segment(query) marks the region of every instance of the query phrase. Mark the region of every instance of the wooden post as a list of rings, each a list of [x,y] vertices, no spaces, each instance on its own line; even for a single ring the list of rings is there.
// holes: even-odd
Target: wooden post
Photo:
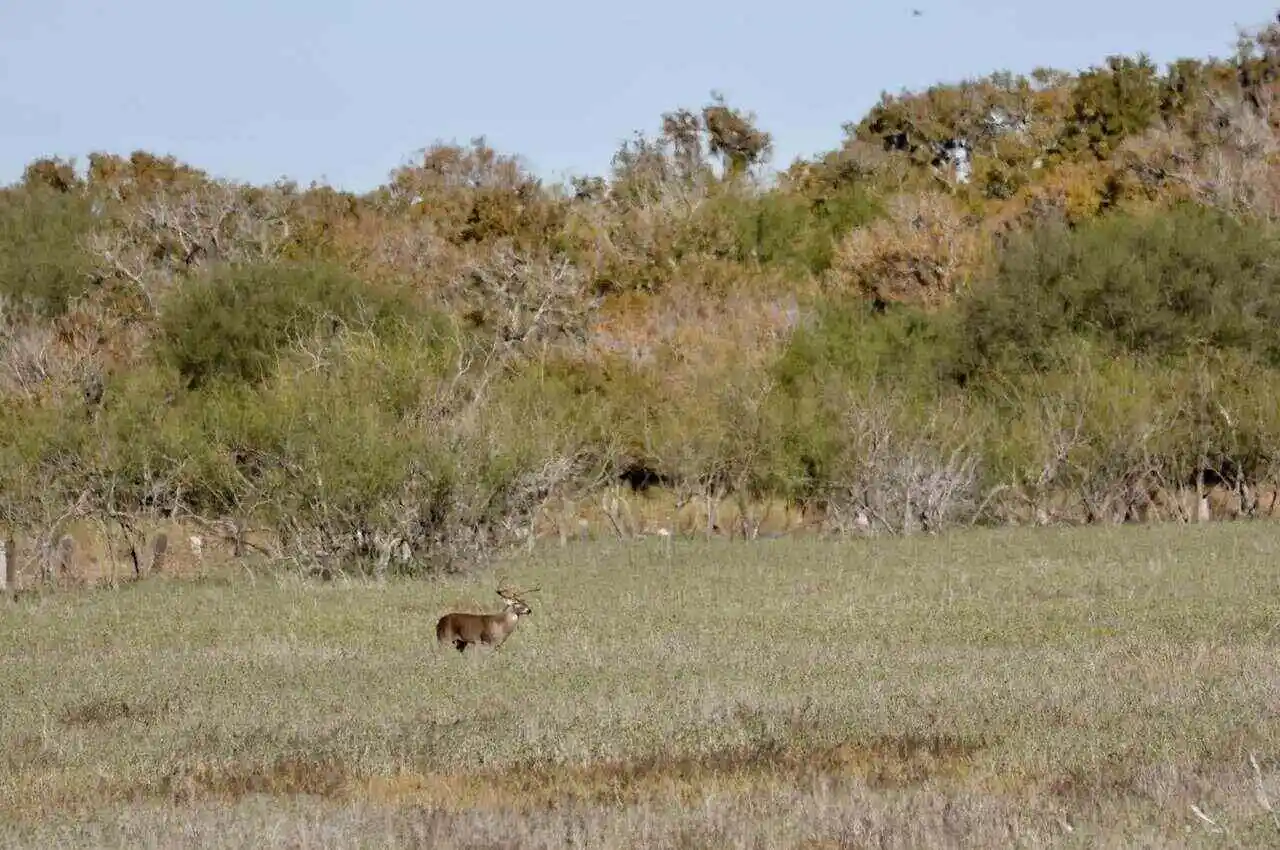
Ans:
[[[60,576],[66,576],[74,572],[76,548],[76,540],[69,534],[64,534],[60,539],[58,545],[57,564]]]
[[[233,556],[237,559],[243,558],[245,553],[246,523],[238,519],[232,521],[233,535]]]
[[[151,572],[159,572],[163,570],[168,544],[168,538],[166,533],[162,532],[153,540],[151,567]]]
[[[17,554],[14,540],[11,535],[0,544],[0,594],[11,593],[16,591]]]

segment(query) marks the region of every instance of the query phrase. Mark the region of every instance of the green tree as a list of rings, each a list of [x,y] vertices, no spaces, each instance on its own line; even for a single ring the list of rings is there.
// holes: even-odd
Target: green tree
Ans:
[[[1108,158],[1125,138],[1145,132],[1160,115],[1162,92],[1157,68],[1146,55],[1140,54],[1136,59],[1124,56],[1109,56],[1105,67],[1089,69],[1078,77],[1072,90],[1072,112],[1063,134],[1063,147],[1078,154],[1091,153],[1099,159]]]

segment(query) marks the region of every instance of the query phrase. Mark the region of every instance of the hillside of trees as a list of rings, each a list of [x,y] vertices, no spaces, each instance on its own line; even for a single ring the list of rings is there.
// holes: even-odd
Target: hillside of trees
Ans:
[[[617,151],[610,173],[550,186],[484,140],[432,146],[366,195],[291,184],[241,185],[156,153],[92,153],[84,163],[42,158],[0,193],[0,525],[47,551],[73,520],[128,530],[161,519],[255,538],[279,557],[329,555],[412,571],[460,570],[535,533],[576,536],[589,515],[591,533],[653,533],[636,504],[664,499],[665,528],[754,535],[774,508],[828,533],[912,533],[970,524],[1179,520],[1224,516],[1270,515],[1280,479],[1280,223],[1280,24],[1244,35],[1230,59],[1156,65],[1143,55],[1111,57],[1084,72],[1005,73],[883,98],[868,114],[845,125],[840,148],[766,176],[773,139],[750,113],[713,94],[702,108],[675,109]]]

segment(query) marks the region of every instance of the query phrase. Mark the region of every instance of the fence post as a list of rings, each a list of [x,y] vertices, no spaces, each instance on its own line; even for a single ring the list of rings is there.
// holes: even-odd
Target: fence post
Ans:
[[[0,595],[16,591],[16,576],[17,562],[16,549],[13,538],[9,535],[0,545]]]
[[[168,545],[168,535],[164,532],[160,532],[153,542],[152,551],[151,571],[157,573],[162,571],[165,565],[166,556]]]

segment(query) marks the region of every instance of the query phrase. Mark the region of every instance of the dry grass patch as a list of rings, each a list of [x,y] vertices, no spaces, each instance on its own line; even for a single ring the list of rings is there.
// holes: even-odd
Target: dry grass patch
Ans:
[[[859,744],[847,743],[820,750],[792,751],[779,744],[734,749],[695,756],[668,754],[579,765],[552,765],[534,761],[506,768],[441,775],[401,774],[390,777],[372,777],[356,796],[381,803],[408,804],[459,811],[479,806],[533,812],[572,803],[593,805],[654,803],[666,800],[692,806],[701,804],[709,795],[759,792],[780,786],[856,778],[872,789],[902,788],[963,778],[980,745],[937,737],[928,740],[908,737]]]

